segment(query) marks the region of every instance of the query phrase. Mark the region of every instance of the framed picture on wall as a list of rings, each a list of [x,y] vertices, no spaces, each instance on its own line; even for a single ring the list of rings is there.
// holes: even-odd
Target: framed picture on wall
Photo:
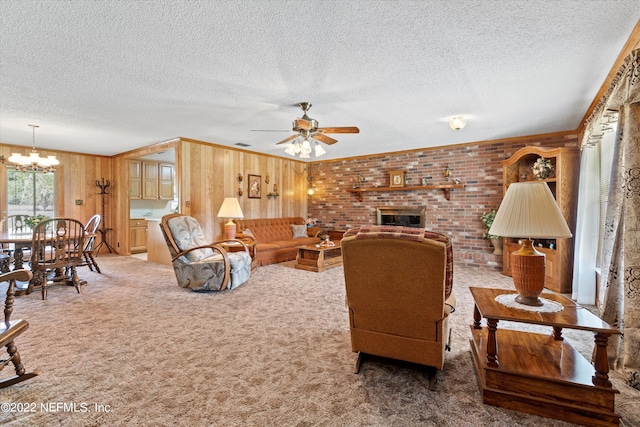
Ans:
[[[248,198],[261,198],[261,176],[257,175],[253,175],[249,174],[248,177]]]
[[[390,183],[389,187],[404,187],[405,185],[405,171],[399,170],[397,171],[390,171],[389,173],[390,179]]]

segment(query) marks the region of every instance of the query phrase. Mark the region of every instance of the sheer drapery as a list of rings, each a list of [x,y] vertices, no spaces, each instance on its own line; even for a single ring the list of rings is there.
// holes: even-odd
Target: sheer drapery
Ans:
[[[608,352],[614,368],[623,372],[632,386],[640,390],[640,50],[634,50],[626,59],[613,84],[606,103],[606,109],[618,111],[618,127],[615,142],[603,245],[603,290],[598,293],[602,320],[621,329],[623,336],[610,337]]]
[[[599,145],[583,147],[581,155],[577,216],[575,238],[574,267],[572,290],[572,298],[581,304],[595,305],[596,293],[596,264],[598,248],[600,215],[600,154]]]

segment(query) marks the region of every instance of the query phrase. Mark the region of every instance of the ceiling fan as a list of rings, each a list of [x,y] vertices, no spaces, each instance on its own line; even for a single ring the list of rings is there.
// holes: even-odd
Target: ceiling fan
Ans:
[[[285,152],[294,156],[299,154],[300,158],[309,158],[311,151],[311,142],[315,142],[315,153],[316,157],[323,155],[325,151],[318,143],[318,141],[329,145],[336,143],[337,140],[326,135],[327,134],[350,133],[359,133],[359,128],[354,126],[348,127],[326,127],[320,128],[317,120],[311,118],[306,114],[313,104],[306,102],[301,102],[297,104],[303,110],[303,116],[294,120],[292,126],[292,130],[295,134],[277,143],[276,145],[292,142],[285,151]]]

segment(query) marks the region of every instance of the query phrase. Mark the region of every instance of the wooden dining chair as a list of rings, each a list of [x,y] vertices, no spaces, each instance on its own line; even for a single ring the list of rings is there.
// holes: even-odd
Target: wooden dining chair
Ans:
[[[25,320],[20,319],[16,320],[11,320],[11,316],[13,309],[16,281],[29,281],[32,277],[32,272],[22,269],[0,275],[0,283],[8,282],[8,286],[6,294],[4,313],[4,322],[0,324],[0,346],[5,346],[9,357],[5,360],[0,360],[0,371],[11,362],[14,366],[16,375],[12,377],[0,380],[0,388],[4,388],[31,378],[38,375],[39,371],[27,372],[21,360],[21,357],[15,344],[15,339],[29,328],[29,323]]]
[[[79,220],[68,218],[53,218],[40,223],[34,228],[32,242],[31,269],[33,273],[32,286],[41,286],[43,301],[47,296],[47,285],[62,282],[74,285],[78,293],[81,293],[80,282],[77,272],[77,267],[83,263],[83,253],[85,229],[83,224]],[[54,273],[53,277],[49,278],[50,273]]]
[[[91,271],[95,271],[101,274],[100,268],[99,267],[93,256],[95,244],[96,233],[101,221],[101,216],[98,213],[90,218],[84,227],[85,235],[84,247],[82,253],[84,260],[80,266],[88,266]]]
[[[14,233],[30,232],[31,229],[27,222],[29,215],[9,215],[6,219],[2,229],[10,231]]]

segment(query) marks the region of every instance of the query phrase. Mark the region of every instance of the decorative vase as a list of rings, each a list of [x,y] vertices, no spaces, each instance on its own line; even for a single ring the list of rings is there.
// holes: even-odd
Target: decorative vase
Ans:
[[[499,238],[492,238],[490,239],[491,243],[494,248],[494,250],[493,254],[496,255],[502,255],[503,253],[503,242],[502,237],[497,237]]]

